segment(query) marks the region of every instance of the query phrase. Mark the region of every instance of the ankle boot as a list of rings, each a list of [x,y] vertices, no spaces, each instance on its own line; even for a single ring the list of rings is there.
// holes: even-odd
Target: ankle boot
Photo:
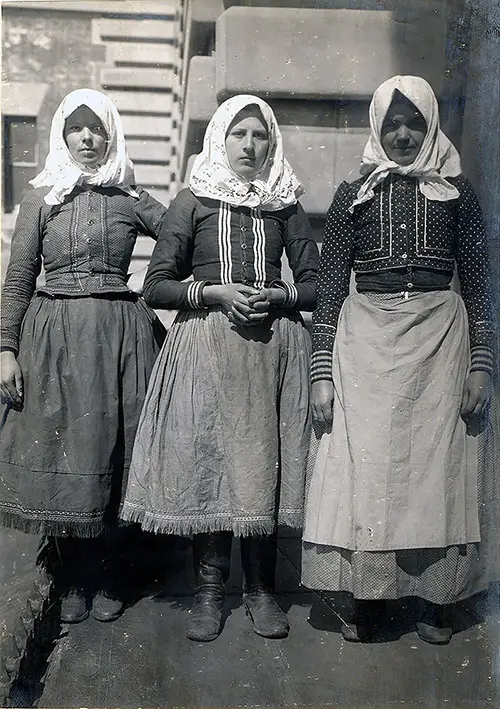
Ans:
[[[452,625],[447,606],[432,603],[427,601],[422,601],[420,609],[420,619],[416,622],[417,632],[420,639],[428,643],[441,645],[448,644],[452,635]]]
[[[70,537],[54,537],[52,541],[55,546],[58,561],[54,573],[55,586],[59,589],[61,602],[61,623],[80,623],[89,616],[87,565],[88,553],[93,547],[93,540]]]
[[[244,575],[244,588],[243,599],[247,614],[253,623],[255,633],[266,638],[283,638],[287,636],[289,631],[289,625],[286,615],[279,606],[274,597],[274,588],[277,557],[276,534],[270,536],[252,537],[241,537],[241,556]]]
[[[193,557],[195,577],[195,590],[193,606],[189,613],[186,636],[190,639],[196,641],[206,642],[214,640],[220,634],[222,627],[222,613],[225,596],[225,587],[229,574],[232,533],[228,532],[211,533],[195,535],[193,539]]]
[[[372,637],[373,631],[373,625],[376,606],[380,607],[380,602],[355,599],[353,612],[349,620],[343,622],[341,628],[341,632],[344,639],[349,642],[363,642],[368,640]]]
[[[111,622],[122,616],[124,609],[122,587],[125,579],[122,542],[122,532],[119,527],[101,535],[96,544],[96,550],[94,588],[94,594],[92,606],[92,617],[101,622]]]

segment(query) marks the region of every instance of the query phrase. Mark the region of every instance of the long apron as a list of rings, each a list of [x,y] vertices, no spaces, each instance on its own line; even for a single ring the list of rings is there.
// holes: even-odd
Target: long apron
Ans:
[[[333,373],[335,398],[332,430],[322,437],[309,490],[304,535],[306,541],[354,550],[375,551],[420,548],[438,548],[479,541],[477,485],[477,463],[470,462],[465,424],[459,415],[469,360],[466,311],[461,297],[452,291],[415,294],[406,300],[400,295],[383,299],[361,294],[351,295],[344,304],[335,341]]]

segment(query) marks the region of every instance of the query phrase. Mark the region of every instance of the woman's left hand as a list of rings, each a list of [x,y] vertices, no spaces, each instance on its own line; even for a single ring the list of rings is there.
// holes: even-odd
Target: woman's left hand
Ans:
[[[481,416],[484,412],[488,403],[491,391],[491,376],[487,372],[477,371],[469,374],[466,380],[462,400],[461,415],[464,420]]]

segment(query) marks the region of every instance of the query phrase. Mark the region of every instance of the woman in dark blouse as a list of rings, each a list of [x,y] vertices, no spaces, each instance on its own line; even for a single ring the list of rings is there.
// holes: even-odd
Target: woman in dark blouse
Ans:
[[[63,568],[62,621],[75,623],[88,617],[91,594],[95,591],[92,612],[99,621],[113,620],[123,611],[115,576],[119,537],[115,528],[124,476],[128,468],[136,426],[152,366],[163,338],[163,330],[152,310],[127,286],[127,271],[138,232],[156,238],[167,210],[142,189],[134,187],[133,165],[128,158],[119,114],[109,99],[98,91],[78,90],[67,95],[57,110],[51,127],[50,150],[44,170],[31,182],[35,188],[22,201],[12,240],[11,256],[2,295],[0,388],[4,405],[0,435],[0,523],[26,531],[55,537]],[[88,570],[92,564],[98,566],[97,587],[89,579]],[[43,262],[46,283],[35,289]]]
[[[469,182],[461,173],[459,155],[439,128],[438,104],[430,86],[422,78],[398,76],[386,82],[375,92],[370,109],[371,136],[365,150],[360,181],[340,184],[328,213],[318,278],[318,304],[313,316],[312,404],[320,441],[306,506],[302,582],[310,588],[353,593],[355,616],[341,629],[347,640],[358,640],[371,634],[375,600],[417,596],[424,601],[417,629],[422,640],[445,644],[452,634],[445,606],[484,588],[485,578],[480,565],[480,508],[477,461],[467,427],[471,429],[486,410],[492,364],[493,319],[491,311],[486,242],[479,203]],[[462,296],[449,289],[456,264]],[[355,271],[357,293],[349,296],[350,272]]]
[[[182,190],[169,208],[146,278],[144,294],[148,303],[157,308],[176,308],[180,310],[155,366],[139,426],[122,514],[125,519],[140,522],[145,530],[193,536],[196,594],[186,633],[191,640],[210,641],[220,633],[225,581],[228,577],[232,535],[240,536],[246,606],[257,633],[266,637],[284,637],[288,632],[288,620],[273,598],[276,557],[276,524],[302,526],[304,477],[310,432],[308,369],[310,341],[298,310],[313,310],[318,253],[307,217],[297,200],[302,188],[283,155],[281,136],[271,108],[259,98],[241,95],[222,103],[208,126],[202,152],[196,159],[187,189]],[[281,257],[285,250],[295,280],[291,283],[281,280]]]

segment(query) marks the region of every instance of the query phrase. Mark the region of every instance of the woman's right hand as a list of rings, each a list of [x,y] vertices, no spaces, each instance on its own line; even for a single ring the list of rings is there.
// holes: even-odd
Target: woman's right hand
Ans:
[[[313,383],[311,389],[312,416],[316,422],[331,426],[333,419],[334,385],[332,381],[328,380],[321,380]]]
[[[208,285],[203,288],[203,301],[206,306],[217,305],[222,306],[230,321],[236,325],[251,326],[260,324],[267,316],[268,312],[256,312],[254,308],[249,302],[250,296],[259,294],[259,290],[243,284],[235,283],[237,284],[217,285]]]
[[[3,403],[9,404],[18,407],[22,407],[24,393],[23,388],[23,375],[14,353],[10,351],[5,351],[0,353],[0,395]]]

